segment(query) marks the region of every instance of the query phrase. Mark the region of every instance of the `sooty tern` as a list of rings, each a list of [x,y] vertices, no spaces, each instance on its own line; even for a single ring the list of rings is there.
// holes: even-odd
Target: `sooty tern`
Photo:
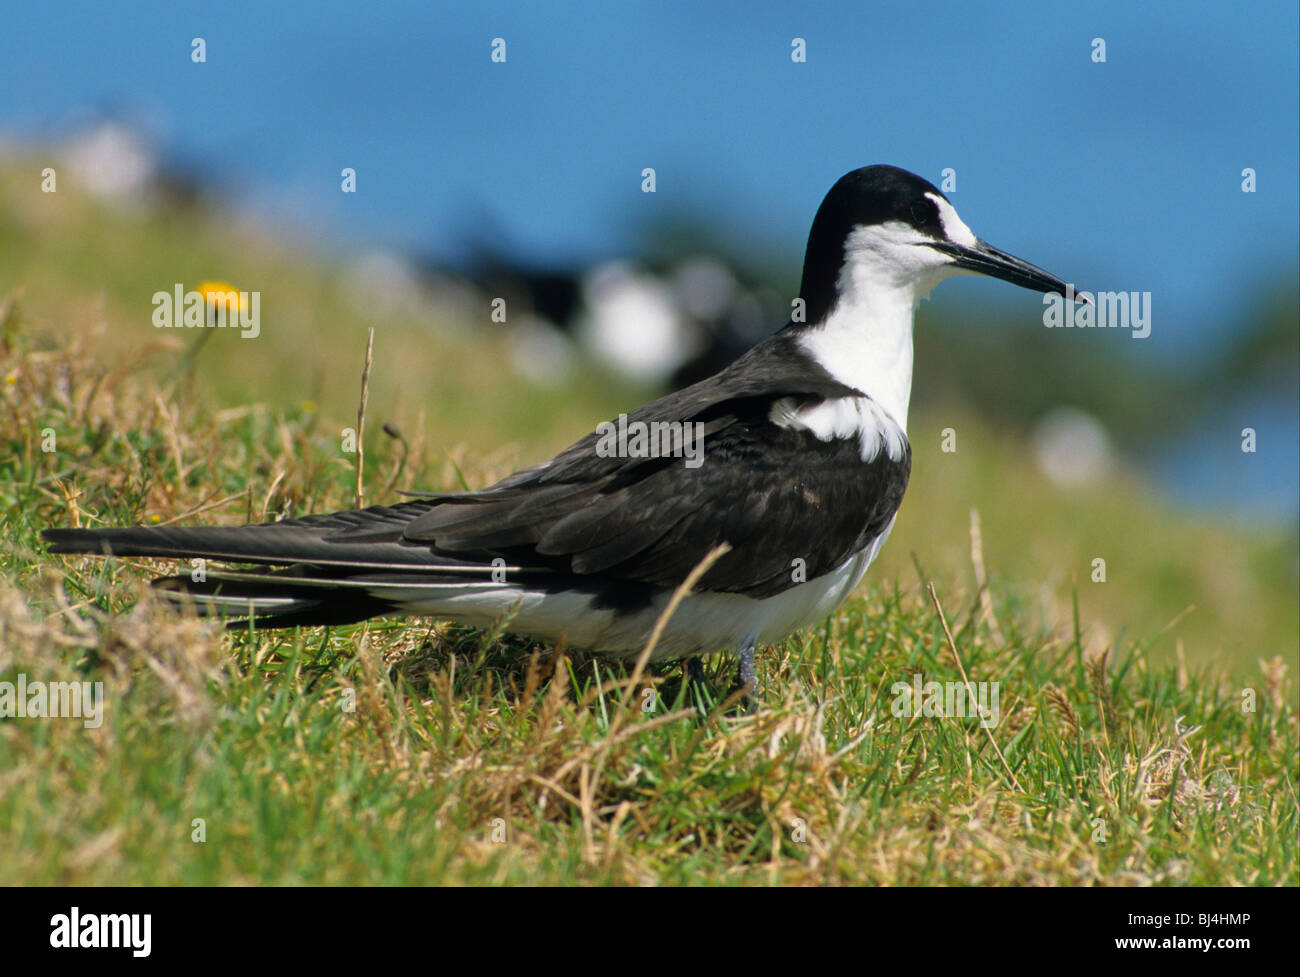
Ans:
[[[1036,291],[1066,294],[1065,282],[978,239],[934,185],[898,167],[875,165],[849,172],[832,187],[817,211],[808,240],[800,296],[789,324],[712,377],[652,402],[584,437],[552,459],[476,492],[419,494],[398,503],[242,527],[149,527],[45,530],[50,552],[203,559],[255,567],[208,572],[201,582],[184,573],[154,581],[171,598],[270,627],[347,624],[386,614],[428,615],[484,627],[510,614],[510,631],[615,657],[636,658],[676,586],[721,542],[732,548],[707,571],[670,620],[652,654],[658,660],[735,649],[740,655],[739,685],[754,691],[754,649],[824,619],[852,592],[891,531],[908,480],[911,456],[906,427],[912,376],[914,307],[942,278],[962,272],[993,276]],[[676,450],[646,450],[646,431],[674,431]]]

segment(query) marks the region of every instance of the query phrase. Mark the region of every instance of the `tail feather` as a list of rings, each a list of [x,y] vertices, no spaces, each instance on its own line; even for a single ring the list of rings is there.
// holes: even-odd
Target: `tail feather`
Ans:
[[[252,623],[259,627],[285,627],[352,624],[393,611],[395,607],[392,602],[372,595],[364,590],[347,587],[349,580],[324,578],[304,580],[278,572],[246,573],[209,572],[197,581],[191,573],[156,578],[152,583],[162,596],[179,607],[192,607],[202,616],[218,616],[227,619],[229,629],[241,629]]]
[[[248,626],[281,627],[348,624],[401,610],[404,604],[481,589],[504,570],[514,582],[524,574],[524,567],[476,559],[472,554],[449,555],[435,551],[433,541],[404,541],[402,530],[433,504],[429,499],[243,527],[138,527],[102,529],[50,529],[42,532],[51,553],[194,559],[253,566],[246,569],[202,567],[202,571],[159,577],[152,582],[162,596],[178,606],[193,606],[201,615],[226,617],[232,629]]]
[[[125,557],[203,558],[235,562],[270,564],[310,563],[339,566],[401,567],[426,566],[430,561],[431,545],[403,541],[402,532],[405,526],[429,508],[430,502],[419,501],[241,527],[142,526],[105,529],[47,529],[41,533],[51,553],[68,554],[81,553]]]
[[[264,570],[243,572],[210,570],[155,579],[154,586],[174,604],[194,606],[202,615],[229,617],[232,627],[245,627],[249,619],[260,625],[276,627],[355,623],[394,610],[393,602],[369,594],[366,584],[351,579],[353,575],[431,570],[432,546],[402,542],[402,529],[432,503],[423,500],[243,527],[178,527],[166,526],[101,529],[48,529],[42,533],[51,553],[198,559],[264,566]],[[480,576],[469,563],[445,569]]]

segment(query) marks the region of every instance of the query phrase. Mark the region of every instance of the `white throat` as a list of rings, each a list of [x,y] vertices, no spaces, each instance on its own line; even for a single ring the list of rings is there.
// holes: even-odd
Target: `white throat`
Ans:
[[[912,384],[914,308],[932,288],[955,270],[940,253],[924,245],[924,237],[902,222],[858,227],[846,237],[844,261],[837,284],[839,297],[825,321],[801,332],[799,339],[809,354],[837,380],[868,395],[905,433]]]

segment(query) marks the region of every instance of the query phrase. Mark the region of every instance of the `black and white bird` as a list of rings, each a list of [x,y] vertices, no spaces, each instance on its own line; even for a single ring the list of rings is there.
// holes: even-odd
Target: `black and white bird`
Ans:
[[[922,178],[894,166],[876,165],[852,171],[835,183],[817,211],[808,240],[799,299],[789,324],[712,377],[647,404],[542,463],[477,492],[419,494],[395,504],[242,527],[150,527],[45,530],[50,552],[213,560],[240,566],[195,580],[187,573],[154,582],[176,601],[269,627],[348,624],[384,614],[427,615],[484,627],[509,615],[511,632],[623,659],[637,657],[675,588],[720,543],[731,545],[670,618],[652,658],[686,658],[725,649],[740,654],[739,686],[753,692],[755,650],[824,619],[851,593],[889,536],[909,478],[911,454],[906,432],[913,365],[913,310],[939,281],[959,272],[993,276],[1039,292],[1066,293],[1066,282],[977,239],[942,193]],[[697,457],[645,450],[607,435],[639,428],[696,431],[701,438]]]

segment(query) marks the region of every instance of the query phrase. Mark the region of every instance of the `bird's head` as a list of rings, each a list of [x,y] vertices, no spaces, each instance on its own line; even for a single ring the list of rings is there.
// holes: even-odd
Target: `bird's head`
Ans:
[[[944,278],[959,273],[989,275],[1035,291],[1066,294],[1066,283],[1052,274],[991,246],[977,237],[958,215],[950,201],[931,183],[903,169],[886,165],[874,165],[852,171],[837,181],[820,205],[809,236],[801,295],[808,304],[808,321],[818,321],[847,292],[899,295],[915,304]]]

